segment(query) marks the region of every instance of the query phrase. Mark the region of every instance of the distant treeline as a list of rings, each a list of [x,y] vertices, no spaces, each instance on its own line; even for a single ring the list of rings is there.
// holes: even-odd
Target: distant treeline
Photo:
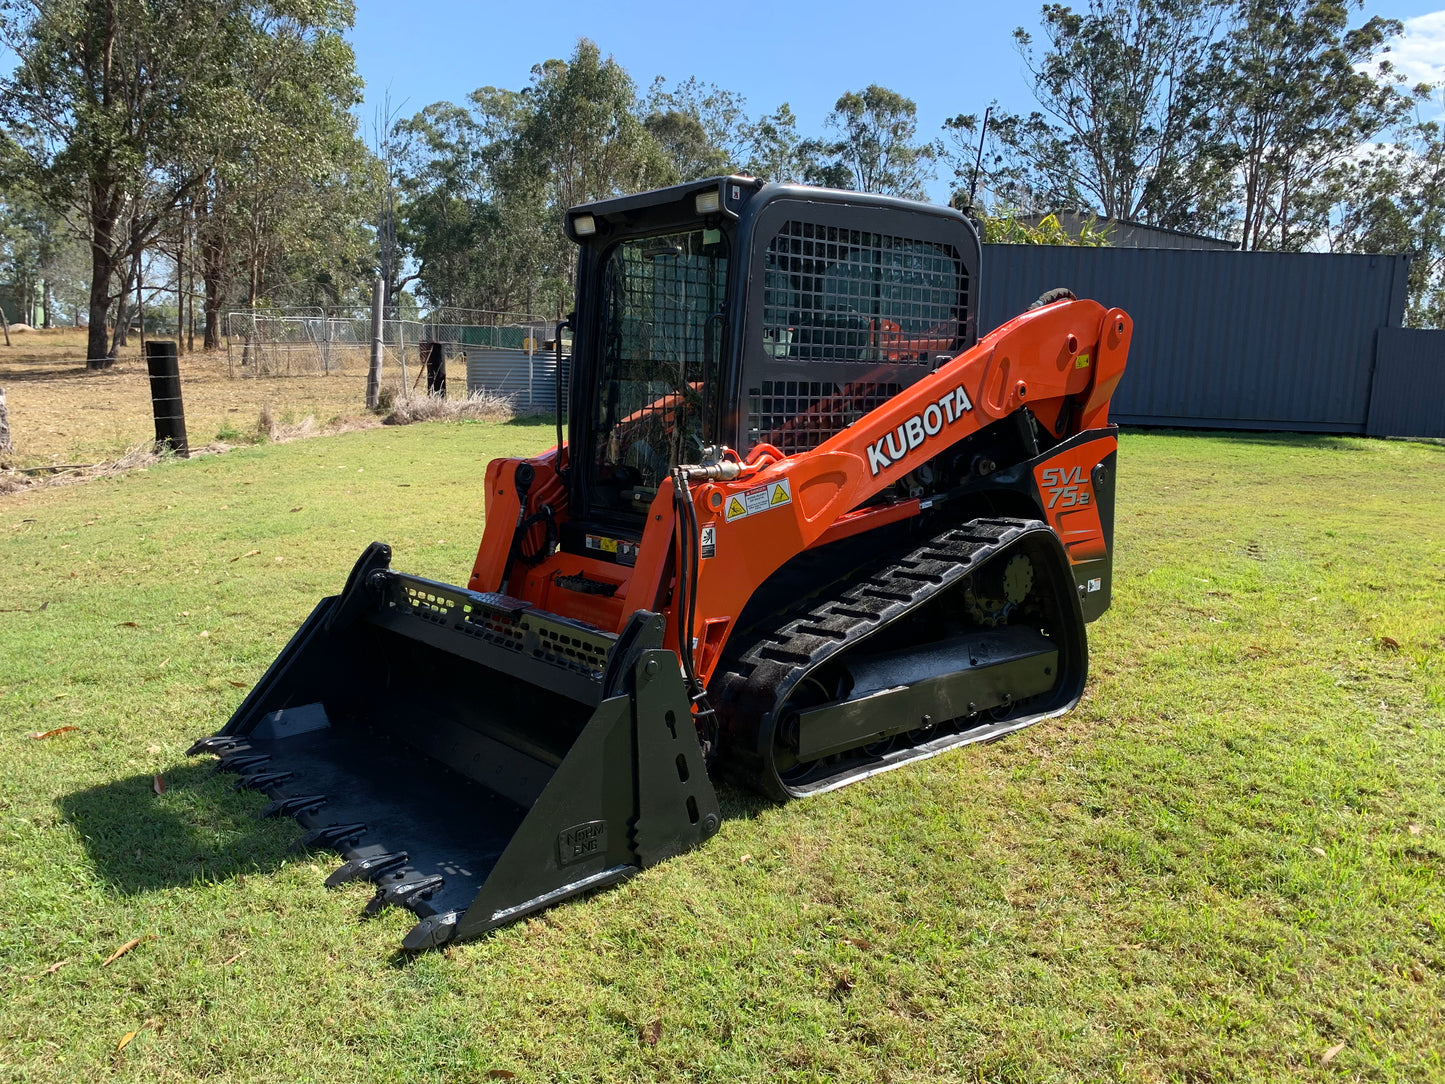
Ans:
[[[986,134],[979,111],[950,117],[936,136],[918,132],[914,102],[876,84],[843,93],[817,133],[803,133],[788,103],[755,115],[740,92],[659,75],[646,89],[592,41],[581,39],[570,58],[539,63],[525,88],[480,87],[462,103],[436,103],[407,118],[382,105],[370,127],[354,119],[362,88],[345,34],[354,16],[349,0],[245,3],[234,0],[34,0],[0,7],[0,34],[20,60],[0,88],[0,278],[27,314],[61,312],[89,319],[91,363],[105,366],[141,304],[166,313],[188,343],[217,344],[225,311],[236,305],[362,305],[379,273],[393,305],[561,313],[571,305],[571,253],[558,227],[569,205],[726,172],[920,198],[930,180],[950,183],[953,203],[982,217],[990,240],[1066,242],[1054,223],[1026,228],[1020,214],[1066,209],[1232,238],[1248,249],[1412,252],[1410,321],[1437,326],[1445,315],[1445,154],[1439,122],[1418,119],[1432,88],[1407,86],[1388,60],[1401,24],[1377,17],[1351,25],[1358,0],[1096,0],[1083,10],[1044,6],[1042,42],[1016,32],[1039,108],[1025,116],[990,107]]]

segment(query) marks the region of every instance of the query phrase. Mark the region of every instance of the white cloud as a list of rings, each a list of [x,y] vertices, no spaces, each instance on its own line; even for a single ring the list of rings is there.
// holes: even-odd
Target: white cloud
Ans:
[[[1403,20],[1404,34],[1390,43],[1391,48],[1387,57],[1401,73],[1405,75],[1411,85],[1422,82],[1440,85],[1445,83],[1445,11],[1439,11]]]

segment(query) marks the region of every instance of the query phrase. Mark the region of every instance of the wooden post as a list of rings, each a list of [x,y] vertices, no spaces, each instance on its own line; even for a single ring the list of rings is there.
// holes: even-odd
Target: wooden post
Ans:
[[[421,364],[426,377],[428,395],[445,398],[447,394],[447,378],[445,353],[443,344],[436,341],[425,341],[420,344]]]
[[[145,355],[151,389],[157,448],[168,447],[181,457],[188,457],[189,453],[185,424],[178,364],[178,343],[153,339],[145,344]]]
[[[373,411],[378,407],[382,366],[383,344],[384,284],[382,278],[378,277],[374,284],[372,308],[372,348],[366,388],[366,408]]]
[[[13,454],[13,447],[8,419],[8,414],[4,389],[0,386],[0,458]]]
[[[401,385],[403,397],[406,396],[408,387],[405,357],[405,341],[404,324],[401,317],[400,306],[395,307],[398,342],[398,353],[401,371]]]

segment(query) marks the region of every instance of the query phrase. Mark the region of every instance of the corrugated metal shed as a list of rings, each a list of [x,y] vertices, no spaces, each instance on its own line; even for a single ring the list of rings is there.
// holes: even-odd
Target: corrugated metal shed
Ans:
[[[1377,330],[1400,326],[1405,297],[1406,257],[1213,251],[986,245],[982,268],[981,329],[990,329],[1023,311],[1045,290],[1059,286],[1129,312],[1135,324],[1128,371],[1115,395],[1111,417],[1124,423],[1274,430],[1364,433],[1367,429]]]
[[[521,414],[556,413],[555,382],[556,362],[554,352],[545,350],[497,349],[491,346],[463,346],[466,369],[468,394],[484,389],[510,398],[515,411]],[[570,368],[569,359],[564,355],[563,364],[564,398]]]
[[[1379,330],[1377,361],[1369,412],[1368,431],[1371,435],[1445,438],[1445,331],[1391,328]]]

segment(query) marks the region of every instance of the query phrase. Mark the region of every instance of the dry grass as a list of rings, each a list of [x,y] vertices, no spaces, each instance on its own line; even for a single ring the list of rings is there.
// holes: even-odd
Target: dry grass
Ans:
[[[405,425],[419,422],[472,420],[489,421],[510,421],[515,414],[511,397],[501,395],[482,389],[463,398],[449,398],[438,395],[413,396],[397,403],[383,422],[389,425]]]
[[[0,496],[34,488],[73,484],[146,468],[176,458],[169,449],[158,450],[153,441],[145,441],[130,447],[115,459],[108,459],[86,464],[70,464],[48,467],[8,468],[0,462]],[[231,450],[231,445],[220,441],[189,449],[191,457],[218,454]]]
[[[0,385],[6,392],[17,466],[27,467],[98,463],[117,460],[139,445],[148,445],[154,433],[149,384],[144,363],[135,345],[125,349],[111,370],[93,372],[86,369],[84,330],[59,329],[13,333],[11,347],[0,346]],[[356,419],[364,414],[365,372],[359,365],[330,373],[255,378],[233,376],[224,352],[183,356],[180,362],[188,435],[193,449],[265,439],[284,439],[358,426]],[[384,384],[402,396],[399,372],[387,371]],[[257,426],[263,414],[270,420]]]

